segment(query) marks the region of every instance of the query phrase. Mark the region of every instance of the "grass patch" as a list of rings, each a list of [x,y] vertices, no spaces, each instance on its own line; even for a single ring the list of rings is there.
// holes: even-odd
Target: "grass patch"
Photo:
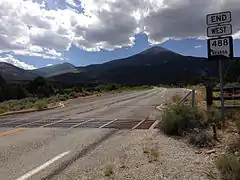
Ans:
[[[113,165],[108,165],[106,166],[105,166],[103,170],[104,176],[109,176],[113,175],[114,171],[114,169]]]
[[[182,98],[180,95],[174,95],[172,98],[172,102],[177,103],[175,104],[179,103]]]
[[[6,112],[6,110],[2,109],[0,109],[0,114],[2,114]]]
[[[221,174],[222,178],[222,179],[227,180],[239,180],[240,178],[240,157],[233,154],[224,154],[226,155],[222,155],[217,158],[216,165]]]
[[[157,161],[159,157],[159,152],[157,148],[145,148],[147,147],[143,148],[143,152],[144,154],[148,154],[149,160],[149,162]]]
[[[48,106],[47,101],[41,100],[38,101],[36,101],[34,105],[34,107],[38,110],[42,110],[46,108],[47,108],[47,104]]]
[[[228,144],[227,151],[230,153],[240,152],[240,137],[232,137],[234,138],[230,139]]]
[[[165,111],[163,115],[162,119],[159,126],[161,131],[168,135],[182,135],[186,132],[190,130],[195,128],[199,128],[201,125],[201,123],[200,122],[203,117],[197,107],[191,107],[190,105],[186,104],[175,104],[173,105],[169,105]]]

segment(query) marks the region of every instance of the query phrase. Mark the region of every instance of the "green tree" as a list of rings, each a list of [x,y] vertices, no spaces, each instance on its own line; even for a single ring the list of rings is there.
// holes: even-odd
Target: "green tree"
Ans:
[[[240,59],[237,59],[233,60],[227,73],[225,78],[226,82],[236,82],[240,76]]]
[[[21,87],[23,86],[19,84],[15,86],[14,85],[12,92],[12,97],[15,97],[15,99],[22,99],[27,97],[27,90],[23,87]]]
[[[0,101],[4,101],[6,98],[6,82],[4,78],[0,75]]]
[[[46,97],[48,97],[54,93],[54,91],[53,87],[49,84],[47,82],[44,78],[40,77],[38,77],[36,78],[28,84],[28,91],[33,94],[36,95],[41,98]]]

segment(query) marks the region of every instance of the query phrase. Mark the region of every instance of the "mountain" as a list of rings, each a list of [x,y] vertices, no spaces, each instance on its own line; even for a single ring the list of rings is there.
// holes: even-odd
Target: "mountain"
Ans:
[[[55,76],[57,75],[72,72],[70,73],[78,72],[78,69],[73,65],[69,63],[63,63],[61,64],[53,65],[37,69],[33,70],[31,70],[31,72],[38,75],[39,76],[46,77]]]
[[[102,64],[96,64],[83,67],[76,67],[69,63],[65,63],[51,66],[29,71],[18,68],[10,64],[4,63],[0,63],[0,74],[7,80],[31,80],[39,75],[44,77],[48,80],[53,82],[73,85],[71,84],[92,83],[113,83],[133,85],[150,85],[184,83],[192,84],[199,83],[203,78],[203,76],[208,77],[218,78],[218,63],[215,61],[209,61],[205,58],[186,56],[182,55],[161,47],[153,47],[140,53],[126,58],[113,60]],[[235,76],[239,77],[239,69],[236,63],[232,63],[236,61],[225,61],[224,67],[227,69],[231,67],[229,72],[226,77],[232,81],[237,81]],[[238,62],[236,57],[235,60]]]
[[[91,82],[92,83],[108,83],[131,84],[168,84],[180,82],[194,83],[198,77],[200,77],[204,74],[216,77],[218,74],[218,67],[216,62],[210,62],[205,58],[201,58],[188,56],[184,56],[161,47],[153,47],[138,54],[122,59],[113,60],[106,63],[86,66],[80,73],[68,73],[62,74],[55,76],[50,77],[49,80],[57,81],[70,84]]]
[[[11,64],[3,62],[0,62],[0,76],[1,74],[4,78],[5,79],[9,81],[26,81],[34,79],[34,78],[38,76],[37,75],[33,73],[23,69],[17,67]]]

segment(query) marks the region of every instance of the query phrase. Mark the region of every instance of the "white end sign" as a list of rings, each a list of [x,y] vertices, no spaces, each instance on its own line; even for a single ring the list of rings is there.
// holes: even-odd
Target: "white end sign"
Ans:
[[[229,23],[232,21],[231,17],[231,13],[229,10],[228,12],[224,12],[211,14],[207,15],[207,25],[212,25],[216,24]]]

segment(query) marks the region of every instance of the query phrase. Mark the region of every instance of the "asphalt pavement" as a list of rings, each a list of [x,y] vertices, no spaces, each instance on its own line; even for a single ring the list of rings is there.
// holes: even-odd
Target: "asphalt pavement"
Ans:
[[[136,129],[152,129],[160,113],[155,107],[165,103],[171,96],[175,94],[177,90],[170,90],[162,88],[155,88],[150,90],[131,92],[127,92],[111,95],[100,96],[88,98],[71,100],[64,108],[25,114],[7,116],[0,118],[0,180],[52,179],[57,176],[61,176],[61,173],[70,165],[83,157],[105,141],[112,137],[115,133],[128,130],[133,131]]]

